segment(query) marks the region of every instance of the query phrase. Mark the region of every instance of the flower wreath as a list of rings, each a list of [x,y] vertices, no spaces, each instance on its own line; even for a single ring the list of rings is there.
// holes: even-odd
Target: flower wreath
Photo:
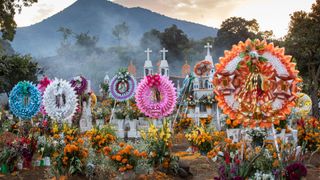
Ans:
[[[38,88],[41,93],[42,98],[44,93],[44,92],[47,87],[52,81],[46,76],[42,79],[41,79],[37,87],[38,87]],[[40,108],[40,112],[44,115],[46,115],[47,114],[44,107],[43,102]]]
[[[77,76],[75,77],[70,81],[71,85],[75,90],[78,95],[80,95],[84,93],[87,88],[88,84],[87,79],[82,76]]]
[[[224,113],[228,115],[232,119],[240,119],[244,126],[248,125],[252,126],[260,125],[260,127],[270,127],[274,121],[277,125],[281,119],[283,121],[290,112],[291,107],[294,107],[295,103],[296,93],[299,89],[296,84],[301,81],[297,76],[298,72],[295,68],[295,64],[291,62],[291,56],[284,55],[284,48],[275,47],[272,43],[268,44],[264,41],[256,40],[252,41],[248,39],[245,43],[241,42],[237,45],[234,45],[231,51],[225,51],[225,56],[220,59],[220,63],[216,65],[216,72],[214,76],[213,83],[216,87],[214,91],[220,108],[222,108]]]
[[[141,112],[150,117],[155,118],[161,118],[171,114],[174,109],[176,102],[176,92],[173,83],[166,77],[157,74],[155,75],[151,75],[147,76],[139,83],[135,97],[136,101],[137,101],[137,105]]]
[[[51,118],[58,120],[64,120],[68,119],[73,116],[77,108],[78,102],[76,93],[74,89],[69,82],[66,81],[61,79],[55,79],[46,89],[43,96],[43,102],[46,111]]]
[[[296,102],[296,106],[295,106],[294,110],[296,114],[302,117],[306,117],[311,110],[312,106],[312,101],[311,99],[307,94],[303,93],[297,93],[298,98],[297,98]]]
[[[212,68],[212,66],[213,66],[211,62],[207,60],[204,60],[199,62],[195,65],[194,69],[194,73],[199,76],[202,76],[208,73],[209,73]]]
[[[129,99],[132,97],[133,97],[137,84],[135,78],[131,75],[125,70],[120,70],[112,79],[110,83],[110,94],[112,98],[118,101],[124,101]]]
[[[14,87],[10,93],[9,98],[9,106],[12,113],[16,116],[22,119],[30,119],[39,112],[41,104],[41,94],[37,87],[30,82],[26,81],[22,81],[17,84]]]

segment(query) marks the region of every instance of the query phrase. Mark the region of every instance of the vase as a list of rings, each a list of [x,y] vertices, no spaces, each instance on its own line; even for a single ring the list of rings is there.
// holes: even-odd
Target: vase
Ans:
[[[130,129],[128,133],[128,137],[131,137],[136,138],[137,137],[136,124],[137,126],[136,122],[138,121],[134,120],[129,120],[128,123],[129,121]]]

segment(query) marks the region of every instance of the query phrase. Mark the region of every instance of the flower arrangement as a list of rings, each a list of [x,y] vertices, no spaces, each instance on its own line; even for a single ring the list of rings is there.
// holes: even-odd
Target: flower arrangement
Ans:
[[[240,120],[236,119],[232,119],[228,118],[227,120],[226,118],[226,125],[228,129],[231,129],[238,128],[242,125],[241,124]]]
[[[93,110],[92,113],[94,119],[105,119],[103,120],[108,121],[111,115],[111,107],[105,106],[99,103],[98,104]]]
[[[188,106],[191,107],[195,107],[196,106],[198,102],[196,101],[192,95],[188,96],[184,101],[185,101],[185,104],[186,102]]]
[[[82,76],[77,76],[75,77],[70,81],[71,85],[74,89],[78,95],[82,95],[84,93],[88,86],[88,82],[87,79]]]
[[[96,127],[94,128],[93,128],[85,133],[85,138],[86,136],[91,144],[91,147],[97,151],[98,153],[101,152],[104,147],[109,145],[114,142],[116,141],[115,131],[112,126],[108,125],[106,125],[101,128],[101,129]]]
[[[303,119],[299,120],[297,124],[298,134],[299,144],[301,145],[305,143],[306,144],[306,148],[311,151],[315,151],[320,149],[320,137],[319,139],[320,131],[320,124],[319,120],[313,117],[309,117],[308,119]]]
[[[298,78],[298,72],[295,68],[295,64],[291,62],[292,57],[284,54],[284,49],[276,47],[271,43],[269,45],[266,41],[254,40],[249,39],[244,42],[240,42],[232,47],[232,51],[225,51],[225,56],[220,59],[220,63],[216,65],[216,72],[213,79],[213,83],[216,87],[214,91],[217,101],[223,112],[233,119],[239,119],[244,126],[256,127],[257,126],[270,128],[274,121],[284,120],[291,111],[291,108],[295,106],[296,92],[300,89],[295,85],[302,80]]]
[[[267,133],[266,129],[256,128],[252,129],[251,129],[246,132],[251,138],[252,140],[252,144],[255,146],[262,146],[265,138],[266,138],[267,134]]]
[[[37,86],[39,90],[40,91],[42,96],[43,96],[44,92],[47,87],[52,81],[46,76],[42,78]],[[42,103],[40,110],[40,112],[44,115],[46,115],[46,113],[43,105]]]
[[[193,125],[194,121],[192,118],[187,116],[187,114],[182,114],[180,120],[176,122],[174,126],[175,130],[175,131],[179,132],[183,130],[185,130],[189,128]]]
[[[209,61],[208,60],[204,60],[199,62],[195,65],[194,69],[194,73],[199,76],[202,76],[208,73],[209,73],[212,68],[213,64]]]
[[[206,95],[202,96],[199,100],[199,104],[200,103],[204,104],[208,106],[212,105],[215,101],[215,99],[213,95]]]
[[[264,146],[258,146],[254,147],[244,141],[241,141],[237,143],[233,143],[230,138],[224,140],[216,141],[214,148],[206,155],[215,162],[217,161],[221,165],[218,172],[220,176],[214,179],[236,179],[234,178],[243,179],[260,179],[264,177],[268,177],[271,179],[282,179],[288,177],[289,174],[300,171],[302,175],[301,177],[306,175],[305,171],[305,167],[302,162],[303,156],[302,151],[298,151],[294,145],[290,143],[285,143],[279,140],[277,141],[279,149],[278,152],[276,146],[272,143],[268,143]],[[297,163],[300,165],[293,165]]]
[[[41,103],[41,94],[37,87],[30,82],[26,81],[22,81],[17,84],[16,84],[12,90],[9,95],[9,106],[12,113],[16,116],[22,119],[27,120],[25,119],[30,119],[38,113],[40,109]]]
[[[205,154],[210,151],[213,147],[213,137],[210,131],[203,127],[194,127],[190,132],[185,135],[190,144],[198,148],[200,152]]]
[[[144,130],[140,131],[140,135],[147,145],[148,153],[148,155],[150,159],[150,163],[155,167],[161,168],[165,170],[171,170],[176,173],[179,167],[178,162],[178,157],[174,156],[171,152],[170,148],[172,147],[172,142],[171,131],[169,127],[169,123],[168,120],[165,120],[162,127],[158,129],[152,124],[149,125],[149,128],[147,132],[143,131]]]
[[[64,124],[62,128],[55,126],[52,131],[56,134],[52,137],[55,138],[54,149],[52,156],[52,161],[53,166],[51,167],[54,173],[58,175],[72,175],[82,173],[85,167],[85,161],[88,155],[88,151],[84,144],[84,140],[80,137],[78,129],[69,127],[67,124]],[[60,131],[58,130],[62,131],[62,135],[58,136],[54,136]]]
[[[208,126],[212,121],[212,117],[213,116],[209,115],[208,116],[204,118],[200,118],[200,122],[202,126]]]
[[[170,115],[173,111],[175,107],[176,103],[176,93],[175,88],[172,82],[167,77],[156,74],[157,75],[151,75],[147,76],[139,83],[135,97],[139,110],[147,116],[154,118],[158,118],[163,117]]]
[[[110,86],[110,94],[112,98],[118,101],[124,101],[130,99],[134,95],[137,84],[135,78],[131,75],[129,73],[127,70],[128,69],[120,69],[118,73],[111,79]]]
[[[124,142],[119,142],[121,143],[117,144],[110,146],[111,147],[107,146],[104,148],[104,153],[112,160],[114,165],[118,171],[122,173],[126,171],[133,170],[137,167],[139,159],[143,159],[147,158],[147,152],[143,151],[144,152],[140,152],[137,148],[136,150],[132,145],[123,143]]]
[[[48,114],[52,119],[66,121],[66,118],[67,119],[71,117],[75,114],[78,104],[77,96],[75,91],[69,82],[66,81],[61,79],[55,79],[54,81],[49,84],[44,93],[43,98],[43,103],[45,107],[45,109]]]

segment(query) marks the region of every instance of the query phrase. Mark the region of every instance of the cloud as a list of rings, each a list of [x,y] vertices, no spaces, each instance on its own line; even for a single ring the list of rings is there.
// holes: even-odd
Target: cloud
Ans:
[[[283,36],[286,32],[290,19],[289,14],[291,14],[295,11],[302,10],[308,11],[315,0],[295,0],[294,3],[290,0],[267,0],[269,1],[261,0],[129,0],[113,0],[113,2],[118,3],[127,7],[142,7],[171,17],[195,22],[219,28],[222,21],[230,17],[235,16],[243,17],[249,20],[254,18],[258,20],[261,30],[273,30],[277,37]]]

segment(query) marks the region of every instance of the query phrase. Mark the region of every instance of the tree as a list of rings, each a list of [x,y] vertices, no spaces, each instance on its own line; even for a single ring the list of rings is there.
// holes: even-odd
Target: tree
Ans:
[[[149,31],[144,33],[143,36],[140,41],[140,46],[144,49],[149,48],[154,50],[157,49],[161,49],[161,32],[155,29],[153,29]]]
[[[181,59],[183,58],[183,51],[188,48],[189,48],[189,40],[186,34],[180,29],[175,25],[173,25],[170,27],[165,29],[163,33],[161,33],[161,44],[167,49],[169,49],[169,55],[173,56],[174,58]]]
[[[15,52],[14,51],[10,43],[6,40],[4,40],[0,38],[0,56],[5,54],[10,55],[11,55]]]
[[[20,13],[23,6],[31,6],[32,4],[37,2],[37,0],[0,0],[0,29],[2,33],[2,38],[5,39],[12,41],[14,37],[15,33],[15,28],[16,30],[17,25],[14,19],[16,12],[17,11]]]
[[[287,52],[292,55],[296,59],[298,67],[301,76],[304,77],[304,82],[305,88],[311,96],[313,106],[312,107],[312,112],[313,116],[319,118],[319,108],[318,103],[319,101],[318,96],[320,77],[320,18],[320,0],[317,0],[315,4],[312,5],[312,11],[309,13],[302,11],[294,12],[291,16],[291,21],[289,25],[289,30],[287,35],[285,38],[285,44]]]
[[[127,40],[130,30],[129,32],[129,26],[125,23],[127,22],[123,22],[123,23],[117,25],[113,28],[112,33],[114,37],[118,40],[120,46],[121,41],[123,40]]]
[[[8,95],[11,90],[14,86],[16,84],[20,81],[26,80],[29,81],[36,82],[37,80],[37,76],[42,73],[42,69],[40,68],[39,67],[37,62],[34,62],[31,56],[23,56],[15,54],[16,55],[4,55],[0,57],[0,93],[5,93]]]
[[[236,44],[240,41],[244,41],[249,38],[253,39],[258,38],[262,38],[257,35],[259,31],[259,25],[257,21],[255,19],[249,20],[239,17],[231,17],[222,22],[221,26],[217,33],[217,37],[215,39],[214,44],[214,48],[212,49],[219,51],[218,54],[221,55],[225,49],[230,49],[234,43],[235,44]]]
[[[97,43],[99,39],[98,37],[89,35],[89,32],[85,33],[76,34],[76,45],[87,48],[94,48],[96,47],[96,43]]]

